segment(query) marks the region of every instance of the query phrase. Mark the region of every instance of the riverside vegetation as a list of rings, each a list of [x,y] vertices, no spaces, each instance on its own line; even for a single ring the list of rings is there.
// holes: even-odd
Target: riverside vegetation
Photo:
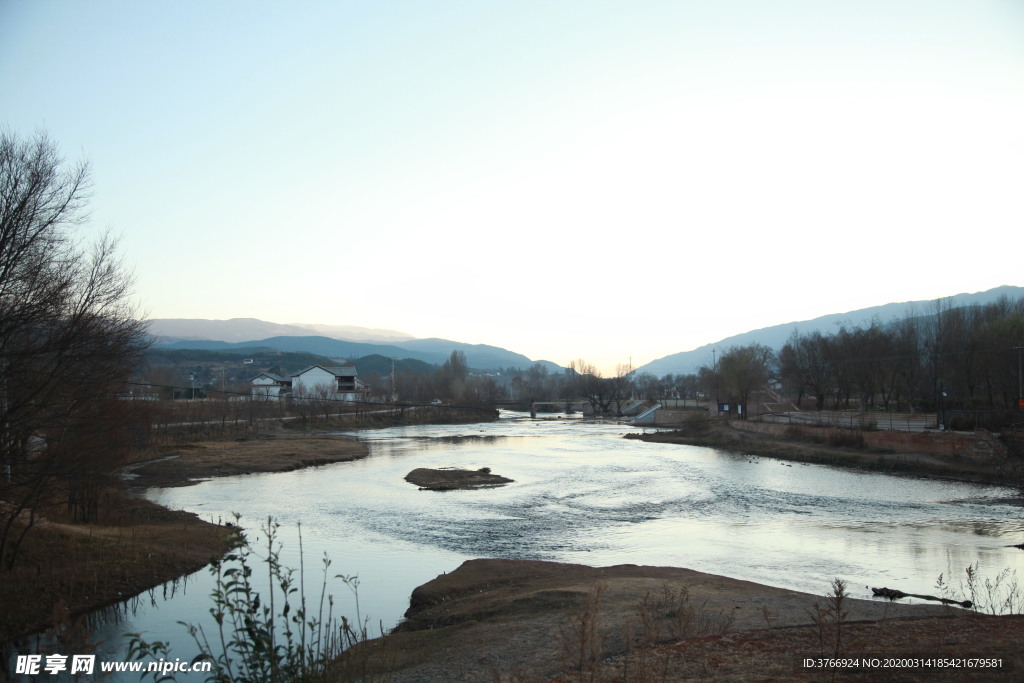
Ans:
[[[307,594],[301,527],[298,536],[300,549],[298,573],[280,562],[281,547],[277,539],[278,524],[269,517],[259,530],[263,534],[265,555],[259,555],[236,517],[233,527],[237,548],[211,564],[210,571],[215,577],[210,612],[217,627],[211,634],[201,625],[179,622],[200,651],[190,663],[210,662],[213,667],[205,680],[213,682],[261,683],[267,681],[367,680],[366,660],[344,654],[368,639],[368,621],[361,618],[358,606],[359,577],[338,574],[332,578],[343,580],[357,598],[355,620],[334,613],[334,596],[327,592],[331,561],[327,556],[322,558],[319,594]],[[129,634],[129,659],[168,662],[173,655],[172,643],[166,642],[147,642],[141,633]],[[254,574],[261,566],[266,573],[268,589],[263,594],[255,587]],[[158,680],[173,681],[175,676],[164,674]]]

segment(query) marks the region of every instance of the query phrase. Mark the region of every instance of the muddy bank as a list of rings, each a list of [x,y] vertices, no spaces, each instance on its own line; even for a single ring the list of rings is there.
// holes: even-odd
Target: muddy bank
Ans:
[[[483,468],[476,470],[467,470],[455,468],[416,468],[403,478],[407,481],[416,485],[422,490],[446,491],[451,490],[466,490],[497,487],[513,482],[513,480],[499,475],[492,474],[489,468]]]
[[[156,487],[187,486],[209,478],[263,472],[281,472],[367,457],[369,451],[365,445],[352,439],[333,435],[304,433],[300,434],[272,434],[232,441],[202,441],[164,449],[156,459],[129,467],[127,471],[129,485],[136,487]]]
[[[74,617],[127,599],[144,591],[200,569],[229,549],[235,543],[233,530],[201,520],[192,513],[170,510],[141,499],[125,497],[113,503],[103,524],[71,524],[40,519],[26,537],[14,568],[0,575],[0,644],[56,624],[68,625]]]
[[[715,676],[717,667],[728,666],[736,679],[787,680],[793,672],[792,656],[822,651],[821,637],[829,627],[829,599],[680,568],[627,565],[597,567],[547,562],[488,559],[467,561],[454,571],[438,577],[414,590],[404,622],[393,632],[360,651],[375,671],[388,673],[396,681],[507,680],[565,679],[576,670],[594,671],[595,680],[649,680],[654,673],[671,672],[668,681]],[[852,633],[846,647],[869,648],[861,652],[885,650],[898,632],[904,639],[904,656],[916,647],[932,649],[943,643],[947,654],[975,651],[1020,656],[1023,645],[1017,642],[1021,619],[985,618],[964,610],[928,604],[907,604],[845,598],[842,625]],[[742,639],[754,639],[770,650],[775,674],[767,674],[763,656],[750,654],[745,660],[729,657],[731,646]],[[987,641],[966,635],[974,628],[984,629]],[[674,658],[672,648],[688,647],[686,657]],[[657,670],[643,668],[658,660]]]
[[[781,436],[747,430],[745,425],[735,420],[702,418],[692,420],[671,431],[628,434],[624,437],[652,442],[702,446],[786,460],[886,472],[954,478],[962,480],[1016,486],[1020,475],[1007,470],[999,459],[980,460],[939,453],[900,452],[864,446],[857,430],[841,430],[846,438],[842,440],[814,439],[813,430]]]

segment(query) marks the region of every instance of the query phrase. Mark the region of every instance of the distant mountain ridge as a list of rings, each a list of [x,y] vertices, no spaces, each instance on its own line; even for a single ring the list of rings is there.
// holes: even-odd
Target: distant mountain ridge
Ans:
[[[171,342],[182,340],[208,340],[238,342],[281,336],[307,336],[314,335],[350,341],[385,342],[389,343],[414,339],[412,335],[399,331],[352,326],[297,323],[281,324],[250,318],[233,318],[226,320],[192,319],[153,319],[149,321],[149,333],[163,341]]]
[[[649,373],[659,377],[668,374],[685,374],[696,373],[701,366],[712,366],[716,349],[719,354],[731,347],[759,343],[777,350],[784,345],[794,330],[798,330],[803,335],[817,330],[824,334],[834,332],[839,324],[847,324],[853,326],[869,324],[875,317],[884,324],[899,319],[912,312],[923,315],[938,301],[949,301],[952,306],[980,305],[997,301],[1000,297],[1017,298],[1024,297],[1024,287],[1012,286],[1001,286],[984,292],[964,293],[936,300],[924,300],[891,303],[844,313],[831,314],[805,321],[791,322],[738,334],[691,350],[674,354],[652,361],[637,369],[637,373]]]
[[[285,352],[305,352],[336,359],[354,359],[372,355],[403,359],[408,358],[440,366],[448,359],[453,351],[463,351],[470,367],[478,370],[499,369],[514,367],[525,370],[538,363],[547,367],[549,371],[560,371],[561,367],[548,361],[533,361],[526,356],[499,347],[479,344],[471,344],[441,339],[413,339],[392,344],[380,344],[336,339],[324,336],[306,335],[279,335],[266,338],[238,341],[229,341],[214,339],[163,339],[154,344],[154,348],[167,349],[191,349],[225,351],[242,354],[260,349],[270,349]],[[278,324],[268,323],[276,328]]]

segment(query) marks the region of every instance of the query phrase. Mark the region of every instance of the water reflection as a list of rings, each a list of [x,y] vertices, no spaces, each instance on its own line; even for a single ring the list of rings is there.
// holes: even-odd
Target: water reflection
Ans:
[[[147,613],[185,595],[189,586],[194,583],[198,572],[165,583],[131,598],[73,618],[69,614],[58,618],[56,627],[32,635],[13,643],[0,643],[0,660],[9,664],[7,671],[15,671],[13,664],[18,654],[44,655],[61,654],[96,655],[97,661],[123,661],[126,656],[126,633],[133,630],[138,623],[152,624],[145,620]],[[67,681],[80,679],[64,672],[57,674],[41,674],[46,680]],[[101,677],[104,680],[116,681],[123,679],[114,675]],[[137,674],[123,680],[139,680]],[[147,638],[155,639],[147,633]]]

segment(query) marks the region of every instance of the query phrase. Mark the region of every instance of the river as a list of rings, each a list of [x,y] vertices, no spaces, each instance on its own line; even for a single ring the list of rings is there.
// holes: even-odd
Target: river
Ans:
[[[284,562],[298,568],[297,525],[301,524],[308,591],[319,595],[318,567],[325,552],[332,560],[330,574],[359,575],[359,608],[375,628],[390,628],[401,619],[413,588],[471,558],[492,557],[551,560],[601,566],[624,563],[678,566],[821,595],[835,576],[846,580],[854,597],[871,597],[867,586],[889,586],[913,593],[933,593],[940,573],[956,587],[970,564],[990,578],[1003,569],[1024,572],[1024,552],[1008,546],[1024,540],[1022,509],[1011,502],[1013,491],[1003,487],[871,473],[724,452],[708,448],[648,443],[620,438],[634,427],[560,416],[539,420],[505,410],[498,421],[473,425],[409,426],[351,433],[369,445],[369,458],[291,472],[220,478],[189,487],[150,490],[147,497],[165,506],[193,511],[205,519],[227,520],[239,512],[252,537],[269,514],[280,523]],[[141,630],[149,640],[170,640],[173,654],[185,658],[195,653],[180,622],[203,622],[209,608],[210,576],[206,570],[139,597],[100,627],[100,636],[116,642],[122,633]],[[487,468],[516,481],[506,487],[473,491],[422,492],[402,478],[415,467]],[[355,604],[347,586],[332,578],[329,589],[336,597],[338,611],[354,616]]]

